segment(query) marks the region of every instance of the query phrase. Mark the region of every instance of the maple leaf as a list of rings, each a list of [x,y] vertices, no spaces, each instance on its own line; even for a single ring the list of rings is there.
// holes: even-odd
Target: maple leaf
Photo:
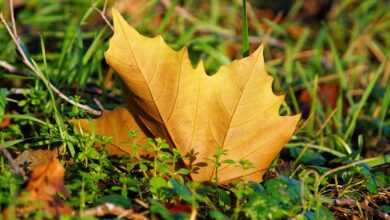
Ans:
[[[147,138],[142,130],[135,121],[126,108],[118,108],[112,111],[104,111],[101,117],[97,119],[93,120],[84,119],[74,120],[70,121],[80,130],[105,136],[111,137],[112,139],[110,144],[108,144],[106,149],[109,154],[121,156],[122,155],[128,155],[130,154],[136,156],[147,155],[148,153],[142,148],[137,147],[137,145],[147,144]],[[135,132],[135,135],[130,135],[129,132]]]
[[[260,181],[267,168],[292,135],[301,115],[289,116],[280,116],[278,112],[285,96],[276,96],[272,91],[272,77],[266,73],[263,56],[263,47],[261,46],[250,56],[221,67],[215,75],[209,77],[205,72],[202,61],[196,68],[192,67],[186,47],[179,51],[175,51],[168,46],[160,36],[149,38],[141,35],[122,18],[118,11],[113,10],[114,28],[114,34],[110,41],[110,46],[105,55],[107,62],[121,77],[129,93],[128,99],[129,109],[138,124],[142,126],[155,137],[163,137],[184,156],[193,150],[197,155],[197,161],[209,164],[190,176],[197,181],[210,181],[218,175],[218,183],[227,183],[239,178],[256,181]],[[211,161],[219,148],[224,150],[219,161],[247,161],[254,167],[248,170],[238,164],[223,163],[218,167]]]

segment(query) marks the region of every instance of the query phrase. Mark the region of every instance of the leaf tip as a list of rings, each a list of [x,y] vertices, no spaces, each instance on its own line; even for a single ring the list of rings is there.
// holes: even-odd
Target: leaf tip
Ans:
[[[256,50],[249,56],[253,57],[257,62],[263,63],[261,64],[264,68],[265,64],[264,66],[265,63],[264,58],[263,52],[264,54],[264,45],[262,44],[260,44]],[[265,72],[265,69],[264,70]]]
[[[202,60],[200,60],[197,65],[196,68],[196,69],[204,71],[202,70],[206,69],[204,67],[204,61]]]
[[[111,12],[112,16],[114,21],[116,21],[114,20],[118,18],[121,17],[120,13],[117,9],[113,8],[112,7]]]
[[[120,12],[116,9],[114,8],[112,8],[111,12],[113,20],[114,28],[114,33],[115,31],[120,24],[123,23],[127,24],[127,23],[124,19]]]
[[[264,44],[260,44],[253,54],[253,55],[258,56],[262,56],[263,57],[264,48]]]
[[[302,113],[301,115],[301,113],[297,113],[297,114],[289,116],[290,120],[291,118],[292,124],[293,124],[295,129],[293,130],[297,130],[299,121],[300,121]]]
[[[299,114],[294,115],[294,118],[297,122],[297,124],[300,119],[301,119],[302,113],[297,113]]]
[[[261,44],[260,45],[257,50],[259,50],[259,53],[262,54],[263,54],[264,48],[264,44],[263,43]]]

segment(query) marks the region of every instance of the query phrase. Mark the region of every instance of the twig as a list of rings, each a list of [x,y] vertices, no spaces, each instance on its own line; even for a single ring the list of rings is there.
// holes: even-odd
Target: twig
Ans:
[[[107,5],[107,0],[105,0],[104,3],[103,9],[102,12],[104,15],[106,13]]]
[[[149,208],[149,205],[143,201],[137,198],[136,197],[135,202],[145,208]]]
[[[386,220],[390,220],[390,215],[384,212],[382,212],[373,208],[369,206],[368,202],[366,199],[362,202],[360,202],[360,203],[352,199],[348,198],[344,199],[334,199],[333,201],[333,205],[336,206],[355,206],[360,205],[361,208],[367,212],[372,216],[377,216],[381,218]]]
[[[390,220],[390,215],[384,212],[382,212],[369,206],[368,202],[366,199],[364,202],[360,203],[361,207],[365,210],[372,215],[377,216],[378,216],[383,219],[386,220]]]
[[[11,17],[12,23],[13,33],[16,37],[17,36],[16,25],[14,13],[14,4],[13,0],[9,0],[9,4]]]
[[[18,165],[12,157],[8,150],[4,147],[5,146],[0,145],[0,151],[7,159],[8,160],[12,170],[14,173],[14,174],[22,176],[25,180],[26,177],[26,175],[25,173]]]
[[[119,217],[117,218],[122,218],[136,220],[147,220],[148,218],[141,214],[137,213],[136,213],[131,209],[126,209],[122,207],[114,205],[115,204],[109,203],[105,203],[96,207],[85,210],[80,213],[80,216],[93,216],[100,217],[108,215],[113,215]]]
[[[43,81],[46,85],[48,87],[54,91],[58,96],[67,102],[80,108],[92,114],[97,115],[101,115],[101,111],[96,110],[86,105],[76,102],[68,97],[60,91],[53,85],[49,82],[36,66],[32,63],[32,61],[28,58],[20,45],[19,37],[17,34],[15,20],[13,16],[13,7],[10,8],[11,12],[11,17],[13,30],[11,30],[11,29],[5,20],[2,13],[1,15],[0,13],[0,19],[3,24],[6,28],[8,32],[15,44],[19,52],[23,59],[23,63],[32,71],[36,74],[37,77]],[[14,1],[10,0],[10,1],[10,5],[12,6]]]
[[[8,91],[12,94],[25,94],[31,91],[30,89],[20,88],[12,88]]]
[[[113,32],[114,30],[113,25],[111,24],[105,15],[105,10],[106,10],[104,7],[103,11],[99,9],[95,6],[93,6],[93,8],[98,14],[99,12],[99,14],[105,22],[110,28]]]
[[[107,0],[105,0],[104,3],[103,9],[101,10],[97,8],[95,4],[92,6],[95,11],[100,15],[105,22],[110,28],[113,32],[114,30],[113,25],[110,23],[105,14],[106,14],[107,6]]]
[[[104,111],[105,109],[102,104],[97,98],[93,98],[93,100],[97,105],[101,111]]]
[[[10,73],[19,73],[18,69],[7,62],[2,60],[0,60],[0,67],[1,67],[5,70]]]
[[[339,206],[351,206],[356,204],[356,201],[352,199],[348,198],[344,199],[335,199],[333,200],[333,204]]]

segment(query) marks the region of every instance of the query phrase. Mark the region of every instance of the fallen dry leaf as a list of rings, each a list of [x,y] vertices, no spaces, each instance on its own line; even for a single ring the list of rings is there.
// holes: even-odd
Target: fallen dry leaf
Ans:
[[[43,164],[48,164],[52,159],[57,157],[58,153],[58,149],[50,150],[44,150],[41,149],[37,150],[28,150],[24,151],[16,158],[15,159],[16,164],[20,167],[23,168],[24,166],[28,166],[32,171],[36,167]]]
[[[24,215],[41,210],[53,216],[57,216],[68,214],[72,214],[72,209],[66,205],[65,205],[60,196],[61,195],[66,195],[67,193],[64,187],[64,168],[56,157],[54,157],[46,163],[42,163],[34,167],[27,184],[25,191],[20,196],[18,200],[23,204],[16,207],[16,213],[19,215]],[[4,219],[9,219],[10,214],[8,210],[4,210],[3,215]]]
[[[27,185],[26,189],[28,193],[26,200],[31,201],[31,203],[38,201],[41,201],[45,203],[45,210],[46,210],[57,215],[62,214],[68,214],[71,212],[70,208],[63,204],[63,203],[59,197],[59,194],[66,195],[67,193],[64,187],[64,173],[65,171],[59,160],[56,158],[54,158],[46,164],[42,164],[38,166],[33,170],[29,181]]]
[[[100,118],[93,120],[84,119],[78,120],[74,120],[71,122],[84,131],[96,133],[96,134],[106,136],[112,137],[111,144],[107,145],[106,151],[112,155],[126,155],[130,154],[136,156],[144,155],[148,153],[141,148],[137,150],[135,145],[141,145],[147,143],[147,137],[142,131],[126,108],[119,108],[112,111],[104,111],[102,116]],[[137,135],[133,136],[129,136],[129,131],[135,131]]]
[[[293,38],[293,39],[298,40],[304,32],[305,31],[305,27],[298,25],[291,25],[293,26],[289,26],[287,29],[288,34]]]
[[[190,214],[192,210],[192,206],[188,204],[176,203],[174,204],[167,204],[166,207],[170,212],[171,213],[173,214],[186,213]]]
[[[198,173],[192,173],[192,179],[199,181],[210,181],[215,175],[215,164],[209,160],[215,155],[218,146],[228,152],[222,156],[221,161],[230,160],[240,161],[245,160],[249,161],[254,165],[254,169],[244,169],[240,166],[224,164],[218,169],[218,179],[220,183],[226,183],[238,178],[259,181],[269,165],[292,135],[300,116],[280,116],[278,112],[285,96],[275,96],[272,91],[272,77],[266,73],[263,57],[263,48],[261,47],[248,57],[223,67],[213,76],[206,75],[202,63],[193,69],[185,48],[177,52],[171,49],[160,36],[149,38],[141,35],[122,18],[118,11],[113,10],[114,26],[114,35],[111,39],[109,49],[105,55],[107,62],[122,77],[129,94],[128,102],[130,110],[137,119],[137,123],[145,127],[153,136],[165,138],[184,155],[193,150],[198,153],[196,162],[205,162],[209,165],[200,169]]]
[[[11,123],[11,119],[9,118],[3,118],[0,122],[0,129],[3,129],[8,127]]]
[[[328,109],[335,109],[337,106],[337,100],[340,94],[340,89],[338,85],[333,83],[320,83],[318,86],[317,93],[317,97],[325,110]],[[298,92],[298,99],[302,113],[302,117],[306,119],[309,116],[311,103],[313,99],[312,98],[309,91],[307,89],[303,89]],[[343,100],[343,114],[346,114],[349,107],[347,100]]]

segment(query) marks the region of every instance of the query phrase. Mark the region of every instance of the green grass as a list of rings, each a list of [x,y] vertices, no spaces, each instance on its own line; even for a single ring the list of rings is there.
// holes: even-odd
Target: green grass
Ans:
[[[124,15],[141,33],[151,36],[161,34],[173,48],[188,47],[191,60],[194,65],[203,59],[208,74],[213,74],[222,65],[244,56],[263,41],[268,72],[275,78],[274,91],[286,94],[286,102],[280,110],[281,114],[303,113],[305,117],[294,136],[271,166],[262,183],[237,182],[223,187],[214,184],[193,182],[188,176],[189,170],[181,166],[182,159],[177,151],[169,148],[163,140],[150,140],[148,147],[157,154],[155,158],[143,158],[137,162],[130,158],[116,158],[92,147],[97,143],[103,144],[109,142],[109,138],[77,133],[68,121],[72,118],[91,118],[95,116],[58,97],[51,84],[73,101],[99,109],[96,99],[107,109],[112,109],[124,103],[120,79],[114,74],[112,87],[107,86],[108,67],[103,59],[112,31],[93,7],[102,9],[104,1],[65,1],[38,0],[26,2],[15,11],[17,27],[23,52],[33,68],[27,68],[5,27],[0,25],[0,62],[11,64],[16,70],[0,67],[0,121],[4,118],[12,119],[10,125],[0,129],[0,148],[5,149],[14,157],[27,149],[60,149],[60,158],[66,170],[65,185],[70,194],[65,200],[74,210],[81,211],[105,202],[110,202],[157,219],[187,219],[196,209],[197,219],[328,219],[355,216],[378,219],[389,213],[390,189],[389,167],[390,157],[390,74],[389,70],[390,40],[390,5],[384,0],[356,1],[352,0],[336,1],[323,18],[309,17],[303,13],[304,1],[295,1],[280,22],[264,17],[256,18],[256,4],[242,5],[246,1],[202,0],[174,1],[167,8],[158,0],[149,1],[144,5]],[[0,154],[0,209],[15,206],[25,180],[15,172],[5,154]],[[332,96],[335,104],[324,104],[324,84],[337,86],[339,92]],[[10,14],[5,0],[0,0],[0,6],[5,17],[10,23]],[[304,90],[311,96],[311,102],[304,102],[301,97]],[[28,218],[42,219],[43,213],[32,213]],[[303,29],[297,37],[292,34],[290,29]],[[351,200],[351,204],[342,206],[338,203]],[[173,208],[190,211],[172,212]],[[182,10],[177,11],[174,6],[180,6]],[[84,217],[73,217],[77,219],[92,219]],[[174,172],[168,165],[174,165]]]

